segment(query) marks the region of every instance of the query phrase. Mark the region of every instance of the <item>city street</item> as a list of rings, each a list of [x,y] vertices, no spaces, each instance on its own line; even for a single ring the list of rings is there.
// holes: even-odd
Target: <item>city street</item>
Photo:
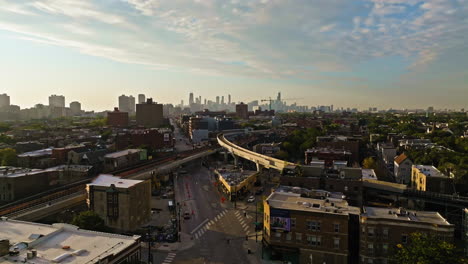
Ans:
[[[175,144],[174,149],[175,147],[176,152],[181,152],[194,149],[193,148],[193,146],[187,137],[184,136],[182,132],[173,119],[170,119],[171,125],[175,126],[174,127],[174,134]]]
[[[239,202],[236,210],[230,202],[221,203],[221,195],[214,183],[214,179],[210,170],[201,166],[199,162],[181,169],[189,173],[179,174],[176,180],[176,200],[182,205],[180,206],[182,234],[188,234],[188,239],[193,239],[193,246],[185,250],[170,252],[154,251],[154,263],[162,263],[166,264],[173,263],[260,263],[259,254],[256,245],[260,246],[261,236],[258,237],[258,243],[255,243],[254,223],[255,219],[255,203],[247,204]],[[258,254],[247,255],[247,249],[256,250]],[[190,214],[190,219],[184,219],[184,213]],[[246,241],[246,235],[250,235],[249,241]]]

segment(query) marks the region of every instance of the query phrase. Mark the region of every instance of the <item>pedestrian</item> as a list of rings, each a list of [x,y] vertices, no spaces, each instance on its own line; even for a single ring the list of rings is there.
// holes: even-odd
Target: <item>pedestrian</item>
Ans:
[[[247,214],[245,210],[244,213],[244,217],[247,217]]]

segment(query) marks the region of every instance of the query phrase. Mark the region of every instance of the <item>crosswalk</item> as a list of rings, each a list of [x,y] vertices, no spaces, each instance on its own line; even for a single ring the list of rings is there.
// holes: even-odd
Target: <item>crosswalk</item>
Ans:
[[[205,233],[207,231],[217,222],[228,213],[228,210],[226,208],[225,210],[221,212],[215,217],[210,221],[208,222],[203,226],[194,234],[194,238],[196,239],[200,239]]]
[[[249,227],[245,221],[245,217],[238,211],[235,211],[235,215],[236,217],[240,223],[243,229],[247,234]]]
[[[168,255],[163,262],[163,264],[168,264],[172,263],[176,255],[176,253],[169,253]]]

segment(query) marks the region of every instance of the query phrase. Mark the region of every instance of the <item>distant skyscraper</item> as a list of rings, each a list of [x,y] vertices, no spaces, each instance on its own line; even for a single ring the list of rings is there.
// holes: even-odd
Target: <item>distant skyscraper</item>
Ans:
[[[228,103],[230,106],[231,102],[231,96],[229,93],[228,98]]]
[[[129,104],[128,109],[129,107],[129,113],[135,113],[135,99],[134,97],[130,95],[128,98],[129,98],[128,100]]]
[[[138,97],[138,103],[141,104],[145,102],[146,100],[146,98],[144,94],[139,94]]]
[[[119,103],[119,110],[122,112],[130,112],[129,105],[130,105],[129,101],[129,97],[125,95],[122,95],[118,97]]]
[[[79,102],[75,101],[70,103],[70,109],[73,115],[79,115],[81,112],[81,104]]]
[[[190,93],[189,96],[189,105],[192,105],[194,102],[194,97],[193,93]]]
[[[204,105],[207,105],[207,99],[205,97],[204,101]]]
[[[427,108],[427,112],[429,113],[433,113],[434,111],[434,107],[431,106]]]
[[[9,107],[10,105],[10,97],[6,94],[1,94],[0,97],[0,108]]]
[[[201,96],[197,97],[199,98],[198,102],[200,105],[202,101],[202,97]]]
[[[221,99],[221,104],[224,105],[224,96],[222,96]]]
[[[216,104],[219,105],[220,101],[220,97],[218,96],[216,96]]]
[[[184,100],[181,100],[181,107],[185,106],[184,105]]]
[[[49,96],[49,106],[54,107],[60,107],[65,108],[65,97],[61,95],[53,95]]]
[[[277,101],[280,102],[281,102],[281,92],[278,92]]]

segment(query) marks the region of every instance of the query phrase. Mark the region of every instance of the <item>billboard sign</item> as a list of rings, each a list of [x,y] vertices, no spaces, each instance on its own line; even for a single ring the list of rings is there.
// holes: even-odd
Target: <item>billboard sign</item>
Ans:
[[[271,229],[283,230],[289,232],[291,229],[290,216],[289,211],[285,210],[275,209],[272,208],[270,212],[271,215],[270,222]]]

